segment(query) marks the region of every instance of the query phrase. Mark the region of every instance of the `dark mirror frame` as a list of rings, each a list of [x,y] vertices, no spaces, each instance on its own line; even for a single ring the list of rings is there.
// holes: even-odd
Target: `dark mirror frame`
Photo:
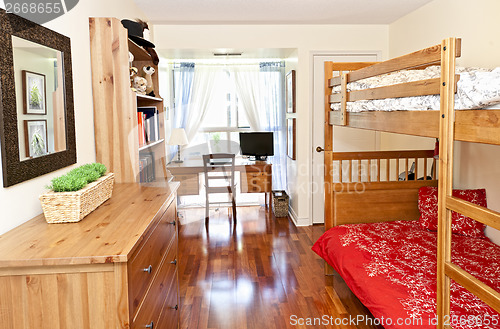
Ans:
[[[71,165],[76,163],[76,149],[74,109],[71,52],[70,40],[69,38],[35,23],[13,14],[7,14],[4,9],[0,9],[0,110],[0,134],[3,180],[3,186],[7,187]],[[12,35],[58,50],[62,52],[65,82],[65,107],[66,150],[38,157],[20,161],[19,149],[17,113],[13,60]]]

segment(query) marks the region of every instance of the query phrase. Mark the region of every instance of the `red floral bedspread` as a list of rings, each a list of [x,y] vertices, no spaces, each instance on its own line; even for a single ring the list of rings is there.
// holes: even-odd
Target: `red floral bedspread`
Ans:
[[[381,223],[348,225],[335,227],[324,233],[314,245],[312,249],[329,263],[342,277],[353,292],[375,317],[381,320],[385,328],[435,328],[436,288],[436,263],[437,237],[436,233],[422,229],[416,221],[397,221]],[[487,240],[453,235],[452,248],[452,261],[497,291],[500,291],[500,247]],[[455,329],[476,328],[500,328],[500,315],[472,294],[453,281],[451,287],[451,318],[447,319]]]

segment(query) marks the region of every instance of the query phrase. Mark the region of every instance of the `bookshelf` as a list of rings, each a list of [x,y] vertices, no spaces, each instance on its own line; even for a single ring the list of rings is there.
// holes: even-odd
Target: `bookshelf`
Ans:
[[[103,163],[114,173],[116,182],[136,182],[156,180],[164,178],[165,148],[165,117],[163,100],[159,95],[158,70],[157,66],[153,64],[150,56],[144,49],[128,39],[126,30],[117,18],[89,18],[90,40],[94,113],[94,130],[96,153],[96,161]],[[144,66],[153,66],[156,72],[152,77],[156,97],[137,94],[130,89],[129,62],[129,50],[134,56],[133,65],[141,71]],[[149,109],[144,116],[145,108]]]
[[[163,100],[162,98],[154,97],[146,95],[136,94],[138,103],[143,103],[148,101],[153,102],[162,102]]]
[[[148,149],[152,148],[157,145],[164,143],[164,139],[162,139],[160,140],[148,143],[139,147],[139,152],[143,151],[147,151]]]

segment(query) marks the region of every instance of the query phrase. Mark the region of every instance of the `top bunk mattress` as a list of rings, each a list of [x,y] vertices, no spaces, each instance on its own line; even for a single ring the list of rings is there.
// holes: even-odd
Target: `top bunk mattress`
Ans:
[[[312,249],[338,272],[352,291],[377,319],[385,319],[384,328],[389,329],[435,329],[436,291],[436,274],[437,234],[420,227],[418,221],[397,221],[369,224],[356,224],[336,226],[323,234],[314,245]],[[500,292],[500,247],[487,240],[453,234],[452,247],[452,261],[495,290]],[[451,287],[451,323],[455,329],[500,329],[500,315],[474,295],[452,280]],[[399,318],[404,320],[398,323]]]
[[[500,67],[494,69],[472,68],[466,68],[456,67],[456,74],[460,74],[460,79],[457,84],[457,92],[455,96],[455,109],[460,110],[495,108],[499,108],[500,98]],[[439,95],[424,96],[396,98],[390,98],[374,100],[362,100],[354,102],[347,102],[347,112],[353,112],[376,111],[415,111],[440,110],[440,99]],[[431,66],[421,70],[405,70],[352,82],[347,85],[347,91],[361,90],[366,89],[380,87],[421,80],[439,78],[440,76],[440,66]],[[340,103],[331,104],[332,110],[340,110]],[[332,88],[332,93],[336,93],[340,92],[340,86],[336,86]]]

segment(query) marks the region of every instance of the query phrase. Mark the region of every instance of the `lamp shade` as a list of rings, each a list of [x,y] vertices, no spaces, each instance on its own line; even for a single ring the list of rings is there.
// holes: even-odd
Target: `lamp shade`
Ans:
[[[186,133],[184,129],[185,128],[174,128],[171,133],[170,138],[168,144],[171,145],[184,145],[188,144],[188,141]]]

